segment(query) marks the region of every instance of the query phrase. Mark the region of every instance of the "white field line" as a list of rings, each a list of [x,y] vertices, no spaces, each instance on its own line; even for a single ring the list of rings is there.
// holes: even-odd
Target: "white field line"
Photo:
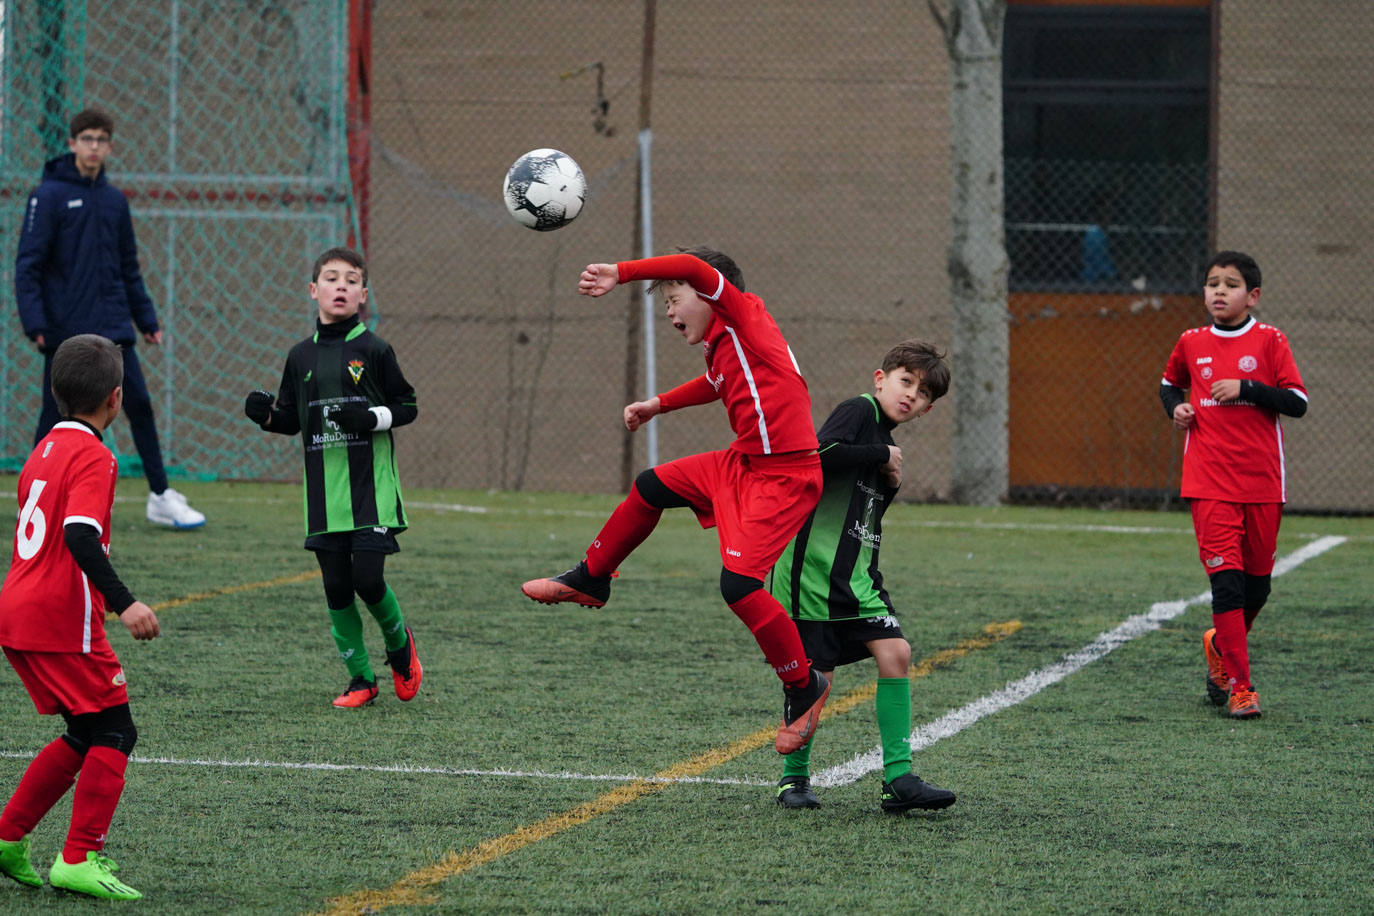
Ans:
[[[1181,614],[1187,607],[1210,599],[1210,592],[1203,592],[1188,599],[1156,603],[1147,614],[1134,616],[1086,646],[1060,660],[936,720],[918,727],[909,738],[915,752],[953,735],[985,717],[1020,702],[1134,638],[1159,628],[1163,623]],[[430,774],[446,776],[545,779],[599,782],[670,782],[773,787],[773,780],[694,777],[669,778],[628,774],[590,774],[584,773],[391,765],[381,766],[319,762],[291,762],[256,760],[223,760],[133,756],[139,763],[247,769],[268,769]],[[849,761],[819,773],[812,782],[820,787],[850,783],[881,767],[881,749],[875,748]],[[1313,542],[1276,562],[1273,575],[1281,576],[1300,564],[1349,540],[1344,536],[1327,536]],[[35,753],[0,751],[0,758],[33,759]],[[444,506],[449,511],[465,511],[460,507]],[[486,512],[482,507],[466,507],[475,511]]]
[[[639,782],[676,783],[695,783],[728,785],[773,786],[773,781],[699,777],[664,777],[627,774],[587,774],[564,771],[559,772],[515,770],[502,768],[489,769],[436,767],[427,766],[339,764],[324,762],[290,762],[247,759],[243,760],[188,759],[169,757],[145,757],[135,754],[131,759],[139,764],[156,764],[173,766],[236,769],[268,769],[434,775],[461,777],[490,777],[626,783]],[[33,759],[34,753],[0,751],[0,758]]]
[[[1187,599],[1155,603],[1148,613],[1132,616],[1112,630],[1104,633],[1077,651],[1067,654],[1057,662],[1030,674],[914,730],[909,739],[914,753],[956,734],[984,718],[1021,702],[1133,639],[1158,629],[1166,622],[1182,614],[1187,607],[1210,600],[1210,590]],[[822,771],[813,778],[813,785],[832,786],[849,784],[882,767],[882,748],[876,747],[863,754],[837,766]],[[1328,536],[1306,545],[1276,562],[1272,575],[1281,576],[1301,564],[1345,542],[1346,537]]]

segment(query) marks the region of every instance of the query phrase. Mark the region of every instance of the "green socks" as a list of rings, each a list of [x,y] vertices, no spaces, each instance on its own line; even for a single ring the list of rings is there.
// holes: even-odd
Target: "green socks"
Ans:
[[[783,777],[796,776],[809,777],[809,760],[811,747],[815,739],[801,748],[784,756],[784,762]]]
[[[331,632],[340,656],[344,662],[351,677],[363,677],[371,681],[375,679],[363,637],[362,619],[356,600],[343,609],[330,608]],[[388,586],[384,595],[378,603],[365,605],[382,630],[386,649],[393,652],[405,648],[408,639],[401,609],[393,591]]]
[[[330,608],[331,632],[340,657],[344,662],[351,677],[363,677],[370,681],[376,680],[370,665],[368,653],[363,640],[361,618],[356,601],[341,609]]]
[[[884,781],[888,782],[911,771],[911,750],[909,740],[911,724],[911,706],[909,677],[887,678],[879,677],[877,681],[875,704],[883,758]]]
[[[889,782],[899,776],[911,772],[911,750],[909,740],[911,720],[910,678],[879,678],[877,680],[875,704],[883,758],[884,781]],[[796,776],[809,776],[809,760],[812,741],[802,748],[784,757],[783,777]]]
[[[387,586],[385,593],[379,603],[366,605],[381,628],[387,651],[400,650],[406,646],[408,638],[405,631],[405,622],[398,602],[391,588]]]

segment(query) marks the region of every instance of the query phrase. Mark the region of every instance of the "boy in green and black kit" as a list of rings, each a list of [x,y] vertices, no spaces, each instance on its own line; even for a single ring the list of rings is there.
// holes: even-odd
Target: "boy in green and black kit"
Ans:
[[[886,811],[945,808],[954,803],[956,794],[924,782],[911,771],[910,645],[902,634],[878,568],[882,517],[901,483],[902,453],[890,433],[898,425],[925,414],[948,389],[950,373],[941,353],[929,343],[908,339],[889,351],[874,376],[874,393],[851,398],[836,407],[818,432],[824,487],[816,509],[772,571],[772,593],[794,617],[811,665],[833,681],[834,668],[873,656],[879,674],[875,701],[884,765],[881,808]],[[777,792],[778,804],[790,808],[811,808],[820,805],[808,781],[811,743],[786,756]]]
[[[365,327],[358,314],[367,297],[366,268],[361,254],[346,248],[331,248],[315,261],[309,290],[319,309],[316,332],[290,350],[276,400],[265,390],[248,394],[243,412],[264,430],[288,435],[303,434],[306,548],[315,552],[320,565],[334,640],[351,678],[346,690],[332,702],[335,707],[355,708],[371,704],[379,692],[364,641],[356,594],[380,625],[397,696],[405,702],[415,697],[423,677],[410,627],[406,625],[397,599],[383,577],[385,557],[400,550],[395,535],[407,528],[391,429],[413,422],[418,412],[414,390],[402,374],[392,347]]]

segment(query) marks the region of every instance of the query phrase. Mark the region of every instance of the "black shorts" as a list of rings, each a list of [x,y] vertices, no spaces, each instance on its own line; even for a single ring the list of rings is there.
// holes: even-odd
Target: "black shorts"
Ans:
[[[807,620],[795,620],[806,653],[813,667],[823,671],[827,671],[871,657],[867,643],[879,639],[904,638],[897,619],[889,614],[870,617],[829,621]]]
[[[385,554],[393,554],[399,552],[400,548],[395,535],[405,529],[394,529],[382,527],[374,527],[345,532],[332,532],[307,536],[303,547],[309,550],[341,553],[374,552]]]

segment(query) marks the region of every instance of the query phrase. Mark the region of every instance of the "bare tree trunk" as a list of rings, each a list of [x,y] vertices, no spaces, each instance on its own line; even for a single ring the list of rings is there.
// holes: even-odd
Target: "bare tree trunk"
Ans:
[[[1006,0],[945,0],[943,7],[934,0],[926,1],[944,35],[951,65],[950,123],[952,158],[951,234],[948,263],[953,315],[952,357],[956,374],[952,386],[956,411],[953,450],[952,498],[959,503],[994,506],[1006,495],[1008,484],[1008,357],[1007,260],[1004,235],[1002,112],[1002,37]]]

